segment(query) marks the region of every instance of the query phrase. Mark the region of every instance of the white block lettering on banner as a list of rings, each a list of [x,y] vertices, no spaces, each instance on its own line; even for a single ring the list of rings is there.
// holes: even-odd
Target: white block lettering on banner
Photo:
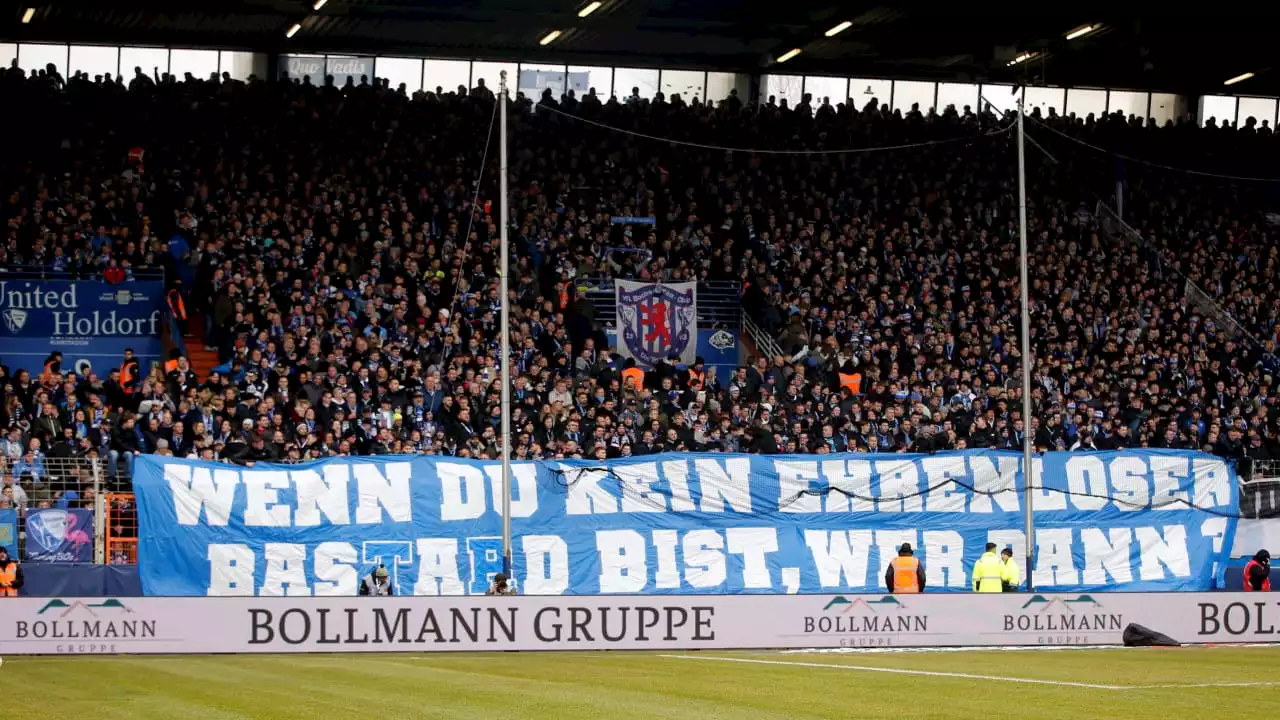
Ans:
[[[382,522],[384,512],[391,522],[408,522],[412,520],[412,508],[410,488],[410,464],[405,462],[390,462],[380,466],[364,463],[352,465],[352,471],[358,484],[359,502],[356,514],[357,522],[361,524],[378,524]]]
[[[685,562],[685,581],[692,587],[702,589],[713,588],[722,584],[727,576],[723,551],[724,541],[720,534],[713,530],[696,530],[685,534],[683,541],[683,554]]]
[[[424,538],[418,540],[416,544],[418,569],[417,581],[414,585],[414,595],[465,595],[465,588],[458,574],[458,542],[453,539],[432,539]]]
[[[805,530],[804,535],[806,544],[812,554],[821,585],[825,588],[839,588],[847,585],[860,586],[866,583],[869,551],[873,540],[872,531],[866,530],[833,531],[817,530]]]
[[[746,458],[737,458],[721,462],[703,459],[695,460],[694,466],[701,483],[701,502],[698,510],[705,513],[717,513],[729,511],[748,514],[752,512],[750,493],[750,464]]]
[[[303,597],[311,595],[311,590],[307,582],[304,566],[306,562],[306,547],[299,544],[269,543],[265,545],[266,563],[266,576],[260,594],[266,596],[274,596]]]
[[[1091,584],[1104,584],[1110,582],[1128,582],[1132,580],[1130,568],[1130,545],[1131,531],[1127,528],[1113,528],[1105,533],[1099,528],[1082,528],[1081,539],[1084,544],[1086,561],[1084,569],[1083,582]]]
[[[292,526],[292,513],[290,507],[280,502],[279,491],[289,489],[291,485],[288,472],[282,471],[261,471],[244,474],[243,479],[246,496],[245,525],[252,526],[286,528]]]
[[[968,588],[968,573],[964,563],[964,539],[959,533],[952,531],[923,531],[923,533],[923,554],[930,559],[926,580],[928,585],[935,587]]]
[[[1146,478],[1148,471],[1146,463],[1137,458],[1121,457],[1111,463],[1111,496],[1119,510],[1123,512],[1134,512],[1142,509],[1150,504],[1150,495]]]
[[[669,487],[670,503],[669,509],[674,512],[690,512],[696,510],[689,489],[687,462],[679,461],[664,461],[661,466]]]
[[[436,468],[441,488],[441,519],[447,521],[474,519],[481,517],[487,509],[485,490],[485,475],[481,468],[453,463],[439,463]]]
[[[254,594],[254,583],[255,559],[253,551],[248,546],[237,544],[210,544],[208,548],[211,575],[209,583],[209,596],[233,596]]]
[[[1021,500],[1018,492],[1013,489],[1020,466],[1017,458],[1002,456],[994,459],[983,456],[971,456],[966,458],[969,464],[974,487],[978,492],[972,495],[968,512],[977,513],[991,513],[996,509],[1005,512],[1018,513],[1021,509]]]
[[[674,530],[654,530],[652,535],[656,553],[657,565],[654,577],[655,587],[666,590],[679,588],[681,583],[679,570],[676,559],[676,549],[678,541],[678,533]]]
[[[312,527],[319,526],[323,520],[331,524],[342,525],[350,525],[350,516],[348,500],[349,474],[344,466],[325,466],[323,475],[312,470],[295,470],[292,475],[297,495],[297,509],[294,519],[294,524],[299,527]]]
[[[527,573],[522,590],[527,594],[540,595],[556,595],[564,593],[569,584],[568,547],[559,536],[549,535],[543,536],[529,535],[519,539],[524,551]]]
[[[741,557],[742,578],[745,587],[756,589],[768,589],[774,587],[768,563],[768,555],[778,550],[777,531],[773,528],[728,528],[726,532],[728,552]]]
[[[1080,583],[1079,575],[1074,565],[1072,553],[1072,529],[1038,529],[1035,533],[1037,545],[1035,556],[1036,562],[1034,573],[1036,586],[1075,585]]]
[[[392,571],[399,593],[482,595],[491,577],[502,569],[502,493],[511,494],[514,549],[511,573],[518,589],[584,595],[613,592],[633,594],[870,592],[883,588],[883,570],[903,542],[912,543],[935,591],[962,592],[986,541],[1013,545],[1019,559],[1034,541],[1036,587],[1050,592],[1210,590],[1233,544],[1237,492],[1233,470],[1217,459],[1190,451],[1047,453],[1033,462],[1037,537],[1024,539],[1020,496],[1025,487],[1017,452],[973,451],[935,454],[788,456],[665,454],[657,458],[521,462],[513,465],[513,488],[504,488],[498,463],[461,458],[394,456],[364,459],[333,458],[297,467],[262,464],[244,468],[152,456],[139,457],[132,482],[138,499],[140,567],[144,592],[154,596],[259,595],[338,592],[382,563]],[[290,546],[287,558],[267,551],[271,544]],[[349,562],[334,548],[355,548],[357,561]],[[545,538],[523,549],[521,537]]]
[[[199,525],[202,509],[207,524],[211,526],[226,526],[229,520],[237,486],[240,481],[240,474],[236,470],[174,464],[164,466],[164,474],[172,496],[178,523],[182,525]]]
[[[633,593],[640,592],[648,582],[646,566],[646,541],[640,533],[630,530],[602,531],[595,534],[600,561],[600,590],[605,593]]]
[[[511,517],[516,518],[529,518],[538,510],[536,467],[530,463],[514,463],[511,467],[511,473],[515,483],[511,503]],[[485,471],[490,481],[491,499],[500,513],[503,482],[500,466],[485,466]]]
[[[315,574],[316,580],[314,588],[315,596],[356,596],[361,580],[358,576],[355,566],[358,560],[357,550],[350,543],[328,542],[318,546],[315,555]]]
[[[0,655],[129,653],[142,654],[457,651],[498,650],[671,650],[781,648],[1085,645],[1120,645],[1125,626],[1136,622],[1185,643],[1251,643],[1280,641],[1280,601],[1250,593],[1201,593],[929,594],[917,595],[787,595],[626,597],[328,598],[20,598],[7,600],[0,621]]]
[[[1177,525],[1168,525],[1160,529],[1149,527],[1133,528],[1141,551],[1140,573],[1143,580],[1164,579],[1166,567],[1171,576],[1184,577],[1190,574],[1189,560],[1186,549],[1187,539],[1185,526]]]

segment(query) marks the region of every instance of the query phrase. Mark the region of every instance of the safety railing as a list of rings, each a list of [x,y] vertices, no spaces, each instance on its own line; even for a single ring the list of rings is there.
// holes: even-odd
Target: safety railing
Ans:
[[[0,276],[10,280],[101,280],[104,272],[99,268],[84,268],[69,270],[61,270],[51,266],[24,264],[0,264]],[[162,268],[134,268],[129,271],[132,281],[164,281],[164,272]]]
[[[741,326],[743,315],[740,297],[740,285],[735,282],[718,281],[698,284],[697,293],[698,326],[702,328],[727,328],[736,329]],[[617,318],[615,285],[612,278],[598,278],[587,283],[587,296],[595,306],[596,321],[607,327],[616,327]]]
[[[1240,511],[1242,516],[1254,518],[1280,518],[1280,461],[1269,459],[1257,459],[1250,457],[1243,457],[1236,462],[1237,475],[1240,482]]]
[[[784,354],[782,349],[776,340],[761,328],[748,314],[744,313],[742,326],[744,331],[752,341],[760,353],[770,358],[775,358]]]

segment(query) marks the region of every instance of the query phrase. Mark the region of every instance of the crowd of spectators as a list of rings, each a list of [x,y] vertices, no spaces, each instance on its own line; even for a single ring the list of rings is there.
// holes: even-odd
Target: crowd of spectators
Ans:
[[[1018,448],[1029,430],[1038,449],[1199,448],[1230,457],[1268,458],[1280,452],[1273,352],[1280,298],[1268,183],[1234,182],[1127,163],[1124,205],[1136,238],[1099,213],[1096,194],[1115,187],[1116,159],[1072,140],[1139,157],[1220,171],[1266,167],[1280,152],[1269,127],[1201,128],[1189,120],[1158,127],[1142,118],[1033,116],[1028,167],[1034,413],[1029,426],[1021,412],[1016,164],[1010,118],[969,107],[893,113],[876,100],[843,103],[808,97],[797,107],[733,96],[713,103],[639,95],[517,98],[511,108],[510,208],[504,221],[498,194],[493,91],[483,86],[412,94],[367,79],[338,86],[146,75],[112,79],[11,69],[0,78],[0,90],[17,112],[0,167],[6,236],[0,262],[89,273],[159,267],[172,279],[188,273],[187,309],[224,365],[199,379],[184,359],[127,387],[116,369],[84,377],[15,375],[4,380],[3,453],[38,479],[40,457],[100,455],[123,477],[137,452],[240,461],[294,461],[337,454],[437,453],[497,458],[500,438],[498,222],[511,223],[513,458],[620,457],[681,450],[779,453],[924,452],[963,448]],[[780,343],[782,356],[755,356],[724,377],[665,362],[637,377],[614,354],[582,291],[607,276],[657,280],[737,281],[745,311]],[[617,217],[655,216],[654,226],[613,225]],[[1188,279],[1212,300],[1188,300]],[[145,163],[127,159],[132,147],[146,148]]]

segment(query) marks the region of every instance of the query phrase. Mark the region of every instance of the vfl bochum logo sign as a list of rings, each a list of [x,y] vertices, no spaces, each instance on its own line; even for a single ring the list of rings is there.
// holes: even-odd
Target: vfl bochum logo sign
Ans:
[[[683,363],[692,363],[696,355],[696,283],[652,284],[617,281],[617,307],[622,354],[631,356],[641,363],[651,365],[672,355],[678,355]]]
[[[29,314],[24,310],[11,308],[3,311],[0,315],[3,319],[4,324],[7,330],[11,333],[16,333],[20,331],[26,323]]]

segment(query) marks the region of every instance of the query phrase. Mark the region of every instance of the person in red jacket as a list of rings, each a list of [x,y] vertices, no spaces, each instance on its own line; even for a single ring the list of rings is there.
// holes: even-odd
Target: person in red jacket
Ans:
[[[1264,549],[1258,551],[1253,558],[1246,565],[1243,572],[1243,585],[1245,591],[1252,591],[1269,592],[1271,589],[1269,577],[1269,566],[1270,556],[1268,551]]]
[[[106,282],[110,284],[118,284],[122,282],[126,279],[127,275],[114,258],[108,260],[108,266],[103,273],[103,277]]]

